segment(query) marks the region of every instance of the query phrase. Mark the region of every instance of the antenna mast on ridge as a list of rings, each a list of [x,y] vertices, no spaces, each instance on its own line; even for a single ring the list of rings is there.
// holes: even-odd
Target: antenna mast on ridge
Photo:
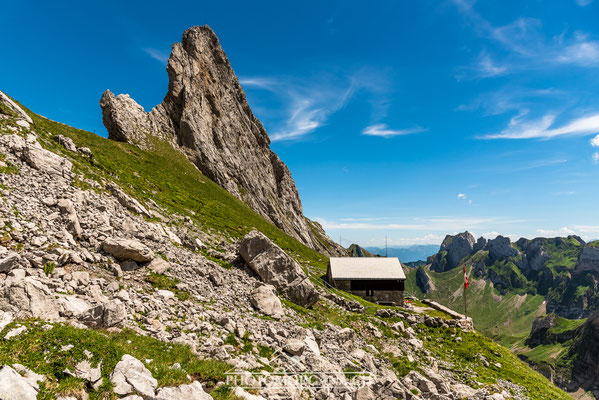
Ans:
[[[387,240],[387,236],[385,236],[385,257],[388,257],[388,251]]]

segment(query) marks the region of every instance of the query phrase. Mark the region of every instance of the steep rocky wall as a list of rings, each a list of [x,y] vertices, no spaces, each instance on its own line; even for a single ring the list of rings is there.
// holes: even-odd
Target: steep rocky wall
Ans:
[[[103,113],[103,120],[111,139],[133,143],[143,147],[147,145],[146,140],[148,134],[167,140],[186,155],[199,170],[287,233],[314,249],[333,255],[343,254],[344,250],[321,232],[315,233],[304,216],[298,192],[288,168],[269,147],[270,140],[260,121],[254,116],[246,100],[245,94],[214,32],[207,26],[191,28],[184,32],[182,42],[174,44],[167,68],[169,79],[168,91],[163,101],[148,113],[127,95],[114,96],[108,89],[103,95],[100,102]]]

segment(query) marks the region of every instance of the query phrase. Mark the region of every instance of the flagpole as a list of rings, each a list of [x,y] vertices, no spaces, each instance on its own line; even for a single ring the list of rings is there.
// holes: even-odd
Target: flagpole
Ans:
[[[464,313],[466,320],[467,318],[467,308],[466,291],[466,284],[464,281],[464,291],[463,295],[464,299]]]

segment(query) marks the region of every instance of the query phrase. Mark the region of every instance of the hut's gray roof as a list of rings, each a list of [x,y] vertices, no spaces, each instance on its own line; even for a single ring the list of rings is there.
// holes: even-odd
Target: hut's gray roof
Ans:
[[[331,257],[330,261],[331,275],[332,279],[343,280],[405,280],[406,277],[398,258],[394,257],[389,258],[377,257]]]

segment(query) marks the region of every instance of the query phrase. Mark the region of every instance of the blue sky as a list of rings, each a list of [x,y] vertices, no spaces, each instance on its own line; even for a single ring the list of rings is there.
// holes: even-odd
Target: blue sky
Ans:
[[[98,100],[105,89],[129,94],[148,110],[163,99],[168,81],[164,67],[172,46],[189,26],[208,24],[215,30],[247,94],[250,105],[272,137],[272,147],[288,165],[297,184],[307,216],[321,222],[331,236],[345,244],[381,245],[387,235],[391,244],[440,243],[445,234],[466,230],[492,238],[497,233],[516,238],[578,234],[587,239],[599,237],[599,28],[599,0],[529,1],[423,1],[239,2],[96,2],[10,2],[2,6],[3,61],[0,66],[0,88],[44,116],[104,135]]]

